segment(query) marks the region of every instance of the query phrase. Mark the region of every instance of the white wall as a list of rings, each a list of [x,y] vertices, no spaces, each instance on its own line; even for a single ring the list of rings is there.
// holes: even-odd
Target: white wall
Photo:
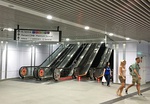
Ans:
[[[30,45],[24,44],[26,43],[8,42],[9,43],[4,42],[3,44],[1,43],[0,49],[2,53],[1,55],[0,53],[0,58],[2,61],[2,66],[0,63],[0,68],[2,68],[2,74],[1,72],[2,77],[0,79],[4,79],[11,78],[19,77],[19,71],[20,67],[25,66],[33,66],[40,65],[54,50],[60,45],[40,45],[42,46],[36,45],[32,46]]]
[[[141,83],[144,84],[145,84],[145,83],[150,81],[150,50],[149,52],[150,48],[150,45],[147,43],[143,41],[143,42],[137,44],[137,54],[139,57],[143,57],[142,60],[142,62],[140,64],[141,69],[140,72],[141,77],[142,75]]]
[[[137,44],[135,43],[126,43],[126,51],[125,49],[126,57],[125,56],[126,64],[126,82],[127,84],[131,84],[132,82],[132,78],[130,74],[129,75],[129,70],[128,69],[131,64],[135,63],[135,59],[137,56]]]
[[[120,64],[120,61],[124,59],[127,61],[126,66],[126,77],[127,75],[126,82],[127,84],[131,84],[132,82],[132,78],[130,74],[129,73],[128,67],[132,64],[135,63],[135,58],[139,56],[139,57],[143,57],[142,62],[141,64],[140,62],[141,71],[140,69],[140,74],[142,78],[141,83],[141,84],[145,84],[145,83],[150,81],[150,46],[149,44],[145,42],[137,43],[138,42],[130,43],[125,43],[121,42],[123,43],[116,44],[114,48],[114,83],[120,83],[118,79],[118,68]],[[126,44],[125,46],[122,44]]]

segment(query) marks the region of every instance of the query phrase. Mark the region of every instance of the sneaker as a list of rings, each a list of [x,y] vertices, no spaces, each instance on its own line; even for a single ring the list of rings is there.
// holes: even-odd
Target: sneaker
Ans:
[[[137,95],[142,96],[143,96],[141,92],[140,94]]]
[[[126,89],[125,88],[125,93],[128,94],[128,90]]]

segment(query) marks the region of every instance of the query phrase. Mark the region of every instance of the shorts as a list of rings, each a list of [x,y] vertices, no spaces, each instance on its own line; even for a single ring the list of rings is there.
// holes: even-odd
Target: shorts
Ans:
[[[136,84],[134,83],[140,84],[140,80],[141,81],[137,76],[132,76],[132,84]]]
[[[119,79],[121,83],[125,83],[125,79],[123,79],[123,77],[119,75]]]

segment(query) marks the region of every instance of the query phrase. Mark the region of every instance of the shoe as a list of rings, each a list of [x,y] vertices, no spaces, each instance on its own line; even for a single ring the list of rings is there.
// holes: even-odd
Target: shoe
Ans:
[[[140,94],[137,95],[142,96],[143,96],[141,92]]]
[[[106,86],[110,87],[110,85],[108,85]]]
[[[126,89],[125,88],[125,93],[128,94],[128,90]]]

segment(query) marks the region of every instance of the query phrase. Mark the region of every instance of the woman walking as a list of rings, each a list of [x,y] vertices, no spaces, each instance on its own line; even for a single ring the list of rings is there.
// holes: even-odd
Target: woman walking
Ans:
[[[107,86],[110,87],[110,80],[111,72],[110,63],[108,61],[106,64],[106,67],[104,68],[103,77],[104,75],[107,82]],[[103,85],[103,82],[102,83]]]
[[[121,86],[118,88],[117,93],[118,96],[122,96],[122,92],[124,87],[125,87],[126,73],[125,64],[126,66],[126,61],[124,60],[122,60],[120,64],[119,71],[119,79],[121,83]]]

